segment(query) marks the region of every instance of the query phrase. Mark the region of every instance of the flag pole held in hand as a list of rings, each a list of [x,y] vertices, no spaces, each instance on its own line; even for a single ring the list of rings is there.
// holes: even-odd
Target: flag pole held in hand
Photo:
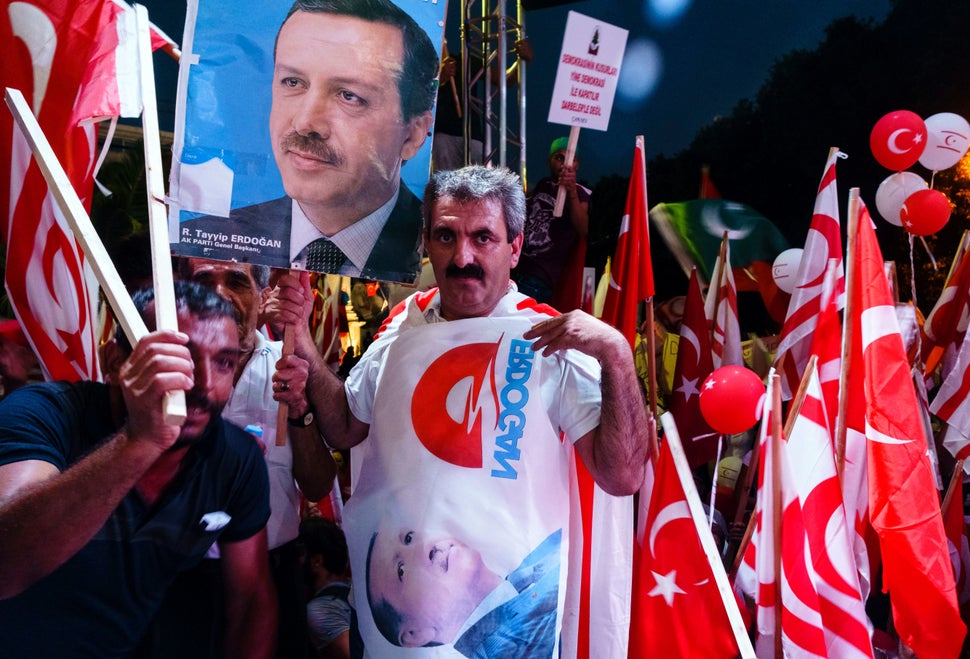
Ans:
[[[114,265],[63,168],[60,164],[22,94],[19,90],[6,88],[5,101],[31,148],[53,196],[87,257],[89,263],[129,342],[134,345],[148,333],[147,327],[134,305]],[[166,408],[166,418],[178,424],[184,419],[185,411],[183,402],[181,419],[170,409]]]

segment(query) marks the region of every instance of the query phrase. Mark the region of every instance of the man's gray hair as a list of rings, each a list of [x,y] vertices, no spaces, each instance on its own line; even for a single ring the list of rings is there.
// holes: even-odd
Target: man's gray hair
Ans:
[[[430,230],[434,205],[438,199],[448,197],[462,204],[488,199],[498,202],[503,212],[509,243],[522,233],[525,220],[525,197],[521,181],[518,175],[505,168],[491,168],[479,165],[473,165],[456,170],[440,171],[432,176],[425,189],[422,208],[425,235]]]

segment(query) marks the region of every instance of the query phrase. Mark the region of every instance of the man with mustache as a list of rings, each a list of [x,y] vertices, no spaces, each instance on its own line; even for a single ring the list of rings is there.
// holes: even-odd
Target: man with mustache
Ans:
[[[467,644],[493,656],[518,656],[526,645],[546,657],[557,656],[568,564],[562,548],[555,553],[562,568],[554,584],[542,591],[557,603],[549,625],[510,619],[546,613],[501,606],[515,595],[503,588],[481,600],[481,592],[450,593],[450,601],[464,600],[462,621],[429,614],[402,626],[398,610],[383,620],[371,610],[388,597],[366,589],[368,547],[376,532],[396,523],[412,532],[394,536],[403,547],[422,537],[461,537],[495,574],[511,574],[546,539],[560,537],[559,547],[568,549],[573,460],[578,458],[607,494],[631,495],[642,483],[649,439],[648,420],[629,345],[617,330],[578,310],[562,315],[518,292],[509,275],[522,250],[525,200],[520,179],[506,169],[475,166],[435,174],[426,189],[423,202],[425,246],[439,287],[414,294],[395,308],[344,384],[328,371],[304,326],[313,304],[306,275],[280,277],[280,321],[296,325],[295,351],[310,363],[308,390],[331,401],[320,413],[324,438],[334,447],[351,448],[359,475],[343,516],[352,563],[357,631],[370,656],[391,656],[403,645],[413,657],[433,655],[422,647],[452,643],[460,650]],[[408,601],[432,604],[438,599],[428,580],[415,579],[402,548],[385,553],[383,585],[408,585]],[[436,550],[423,548],[417,553],[435,564]],[[399,520],[394,510],[404,504],[407,521]],[[475,624],[487,617],[487,631]],[[502,648],[492,655],[485,647]],[[528,628],[527,638],[516,631]]]
[[[287,197],[231,211],[229,219],[206,217],[180,223],[180,254],[288,267],[295,263],[309,270],[373,279],[413,283],[420,266],[420,213],[418,200],[400,181],[401,166],[421,149],[431,127],[438,66],[437,53],[424,30],[391,0],[296,0],[277,34],[269,134]],[[236,237],[244,237],[246,251],[196,242],[196,230],[227,235],[226,245],[241,244]]]
[[[152,331],[132,349],[122,335],[104,344],[101,355],[106,382],[53,382],[24,386],[0,403],[0,655],[48,657],[84,656],[115,657],[131,656],[176,574],[197,564],[214,541],[220,544],[227,597],[226,640],[228,656],[271,657],[275,645],[276,604],[268,568],[265,524],[269,514],[267,471],[260,450],[250,435],[220,419],[241,353],[232,308],[226,300],[197,284],[177,282],[175,290],[179,331]],[[187,415],[181,426],[165,423],[162,402],[169,392],[185,390]],[[154,325],[154,294],[147,288],[132,298],[150,328]]]

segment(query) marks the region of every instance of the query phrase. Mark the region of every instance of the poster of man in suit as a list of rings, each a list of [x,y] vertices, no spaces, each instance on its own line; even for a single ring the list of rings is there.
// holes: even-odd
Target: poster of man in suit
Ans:
[[[438,59],[444,20],[444,3],[421,0],[297,0],[292,5],[246,0],[230,4],[206,0],[191,0],[180,74],[173,164],[170,185],[170,241],[177,254],[297,268],[370,279],[413,283],[420,268],[420,195],[428,177]]]

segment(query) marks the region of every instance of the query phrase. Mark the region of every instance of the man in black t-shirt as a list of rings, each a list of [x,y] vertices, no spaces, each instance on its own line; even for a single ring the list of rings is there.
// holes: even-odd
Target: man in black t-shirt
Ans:
[[[275,644],[276,605],[268,570],[265,524],[269,514],[267,472],[258,445],[246,433],[221,419],[241,350],[231,305],[220,296],[196,284],[178,282],[175,290],[180,331],[151,331],[130,350],[122,336],[106,344],[101,353],[106,382],[46,383],[23,387],[0,403],[0,576],[0,656],[130,656],[175,574],[196,564],[215,540],[222,551],[227,590],[227,646],[231,656],[270,657]],[[168,392],[185,390],[187,418],[180,426],[165,423],[162,404]],[[154,315],[154,297],[150,290],[135,295],[134,302],[150,326]]]

